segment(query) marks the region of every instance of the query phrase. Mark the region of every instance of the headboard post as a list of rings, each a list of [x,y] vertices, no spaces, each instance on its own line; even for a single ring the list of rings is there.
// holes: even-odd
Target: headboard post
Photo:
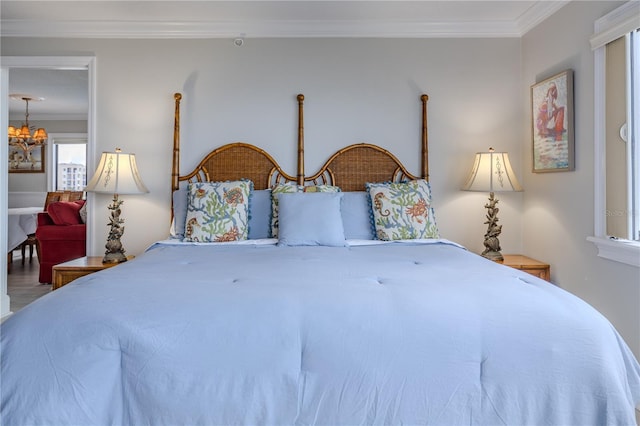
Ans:
[[[182,93],[175,93],[174,96],[175,102],[174,125],[173,148],[172,171],[172,193],[179,189],[179,170],[180,148],[180,102],[182,98]]]
[[[298,108],[298,153],[297,176],[297,185],[304,185],[305,176],[304,175],[304,108],[303,104],[304,100],[304,94],[297,94]]]
[[[427,107],[428,95],[422,94],[420,99],[422,103],[422,178],[429,180],[428,151],[428,143],[427,120]]]

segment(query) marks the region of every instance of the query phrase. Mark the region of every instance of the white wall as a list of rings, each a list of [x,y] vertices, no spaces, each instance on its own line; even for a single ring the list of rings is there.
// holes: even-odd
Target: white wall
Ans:
[[[21,191],[19,192],[9,192],[7,200],[8,200],[8,207],[11,208],[36,207],[44,206],[46,200],[47,192],[41,192],[27,191],[23,192]]]
[[[297,93],[305,93],[306,172],[311,175],[336,150],[348,144],[365,141],[378,144],[394,152],[412,173],[419,174],[421,92],[429,94],[430,167],[438,219],[442,234],[479,252],[482,248],[486,194],[459,191],[476,151],[485,150],[490,146],[513,153],[517,172],[523,170],[517,160],[521,156],[520,41],[516,39],[464,40],[300,39],[248,39],[240,49],[229,40],[98,40],[2,39],[2,55],[95,55],[97,83],[97,153],[117,147],[136,154],[141,174],[151,193],[143,196],[126,196],[123,208],[126,230],[122,241],[130,254],[139,253],[155,240],[166,238],[169,220],[170,180],[173,121],[173,92],[183,92],[182,171],[188,172],[202,155],[220,144],[241,140],[258,145],[270,152],[289,174],[296,174]],[[509,194],[501,197],[502,245],[506,253],[521,250],[520,217],[522,194]],[[98,197],[97,235],[106,235],[108,196]],[[101,254],[104,241],[99,236],[92,253]]]
[[[640,357],[640,269],[597,257],[595,246],[586,240],[594,231],[594,57],[589,45],[589,38],[594,32],[593,21],[619,6],[621,2],[572,2],[524,36],[522,41],[523,67],[523,90],[527,93],[530,85],[567,68],[574,69],[576,168],[574,172],[540,174],[524,173],[525,198],[523,216],[523,237],[524,251],[532,256],[544,259],[551,263],[554,282],[588,302],[605,315],[621,333],[637,357]],[[528,148],[522,157],[525,170],[531,170],[531,156]],[[525,123],[523,134],[530,135],[529,123]]]

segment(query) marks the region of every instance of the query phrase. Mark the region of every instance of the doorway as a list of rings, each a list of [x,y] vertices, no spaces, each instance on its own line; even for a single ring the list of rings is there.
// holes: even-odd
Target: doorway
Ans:
[[[84,131],[72,130],[72,132],[86,134],[86,170],[92,170],[95,166],[93,161],[95,148],[95,57],[2,57],[0,69],[0,91],[3,95],[0,101],[0,122],[5,130],[9,124],[9,119],[13,120],[9,105],[9,95],[13,93],[10,83],[14,81],[19,81],[31,74],[35,75],[49,71],[54,75],[61,77],[68,77],[72,74],[76,77],[85,78],[87,100],[86,111],[75,111],[76,117],[65,117],[70,120],[66,125],[59,127],[61,120],[52,116],[46,122],[51,130],[47,129],[49,133],[65,133],[69,132],[70,121],[75,118],[85,123]],[[10,189],[34,188],[46,192],[49,186],[47,173],[42,173],[37,177],[32,175],[16,185],[14,177],[9,178],[8,149],[1,149],[0,154],[0,188],[2,188],[0,199],[0,230],[2,235],[7,235],[8,201],[8,194]],[[7,262],[0,262],[0,319],[11,314],[10,299],[7,290]],[[29,94],[38,95],[38,90],[44,90],[46,79],[40,79]],[[87,247],[91,247],[94,236],[92,229],[88,225],[87,230]],[[8,250],[7,238],[1,238],[0,247],[5,254]],[[5,147],[8,146],[6,130],[2,137]],[[92,200],[88,199],[88,211],[92,211]],[[58,89],[64,89],[63,84],[54,82]],[[91,213],[87,221],[90,222],[92,217]],[[32,116],[29,121],[35,121]]]

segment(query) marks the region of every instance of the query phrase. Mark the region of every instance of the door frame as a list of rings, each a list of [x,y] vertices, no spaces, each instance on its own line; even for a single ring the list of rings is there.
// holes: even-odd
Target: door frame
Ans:
[[[30,68],[53,69],[88,70],[88,96],[89,102],[87,120],[87,170],[93,170],[95,166],[95,159],[96,78],[96,58],[92,56],[1,56],[0,61],[0,92],[5,96],[0,97],[0,126],[3,130],[8,128],[9,74],[12,68]],[[7,235],[8,181],[8,149],[0,149],[0,211],[0,234]],[[7,263],[3,260],[0,264],[0,319],[10,315],[10,301],[7,291]],[[94,226],[87,226],[87,248],[91,247],[95,236]],[[8,146],[7,131],[2,131],[0,138],[1,146]],[[7,253],[7,238],[0,238],[0,252]],[[88,201],[88,212],[94,211],[92,196]]]

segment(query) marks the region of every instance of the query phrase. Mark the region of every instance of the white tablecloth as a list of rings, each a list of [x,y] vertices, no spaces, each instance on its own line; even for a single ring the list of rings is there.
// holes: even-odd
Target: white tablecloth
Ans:
[[[25,207],[21,208],[8,208],[8,227],[7,244],[9,252],[13,250],[26,240],[29,234],[35,233],[37,225],[37,213],[42,212],[44,208],[40,207]]]

